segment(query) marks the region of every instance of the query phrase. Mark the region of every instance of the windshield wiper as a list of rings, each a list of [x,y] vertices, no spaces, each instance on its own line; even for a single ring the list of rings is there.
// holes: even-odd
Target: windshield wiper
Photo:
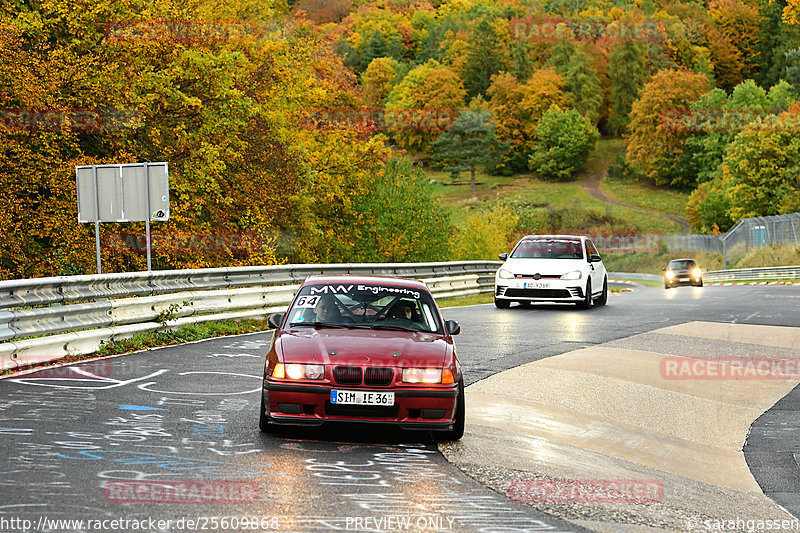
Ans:
[[[383,329],[392,330],[407,331],[418,332],[421,330],[415,327],[405,326],[393,324],[379,324],[375,323],[373,324],[369,324],[369,327],[373,329]]]
[[[290,327],[303,326],[307,326],[317,328],[346,328],[350,326],[348,324],[331,322],[316,321],[314,322],[293,322],[289,324]]]

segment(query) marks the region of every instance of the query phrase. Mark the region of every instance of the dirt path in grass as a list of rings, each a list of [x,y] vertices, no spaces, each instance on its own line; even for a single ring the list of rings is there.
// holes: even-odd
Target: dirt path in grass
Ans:
[[[605,177],[607,173],[606,169],[591,175],[582,182],[582,189],[589,195],[602,202],[621,206],[645,212],[656,213],[665,216],[679,225],[683,234],[688,234],[690,230],[690,224],[686,218],[661,211],[654,210],[628,204],[609,197],[603,193],[600,187],[600,183]]]

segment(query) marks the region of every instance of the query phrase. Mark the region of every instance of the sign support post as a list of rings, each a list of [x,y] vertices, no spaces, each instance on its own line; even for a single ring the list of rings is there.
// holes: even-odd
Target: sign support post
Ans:
[[[97,217],[95,221],[95,231],[96,257],[97,273],[102,274],[101,262],[100,234],[100,226],[99,217]],[[94,192],[93,196],[95,213],[99,213],[99,204],[97,180],[97,168],[93,166],[92,171],[93,184]]]

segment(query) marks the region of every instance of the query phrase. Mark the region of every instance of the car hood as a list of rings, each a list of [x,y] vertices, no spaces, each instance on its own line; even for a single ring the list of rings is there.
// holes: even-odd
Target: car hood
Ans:
[[[550,275],[557,275],[559,276],[571,271],[579,270],[583,271],[588,268],[589,264],[585,259],[547,259],[525,258],[509,258],[501,268],[508,270],[515,274],[533,275],[537,273],[547,276]]]
[[[419,332],[405,332],[386,330],[333,329],[303,327],[290,329],[283,332],[276,340],[276,349],[286,363],[336,364],[349,365],[367,365],[415,367],[443,367],[449,343],[442,335]]]

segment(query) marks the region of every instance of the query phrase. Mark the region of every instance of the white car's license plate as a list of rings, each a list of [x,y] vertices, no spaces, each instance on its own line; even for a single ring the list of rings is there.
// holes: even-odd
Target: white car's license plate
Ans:
[[[393,392],[356,391],[338,390],[331,390],[331,404],[338,404],[367,405],[390,406],[394,405],[395,396]]]
[[[524,282],[523,284],[523,288],[536,289],[544,289],[549,288],[549,283],[547,282]]]
[[[690,281],[689,278],[679,278],[679,281],[683,282]]]

